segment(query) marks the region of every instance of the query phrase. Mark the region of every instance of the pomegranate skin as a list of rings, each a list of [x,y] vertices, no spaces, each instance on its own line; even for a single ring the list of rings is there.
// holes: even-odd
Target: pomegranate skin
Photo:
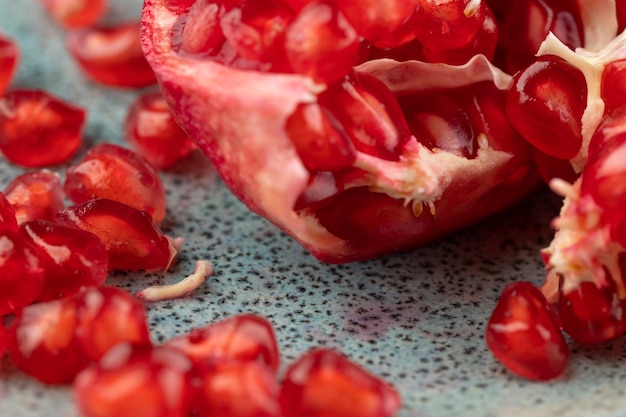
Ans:
[[[372,169],[363,180],[369,188],[407,202],[404,208],[416,214],[435,212],[433,221],[425,222],[423,229],[412,228],[407,236],[394,234],[393,238],[360,245],[330,232],[308,210],[294,210],[312,176],[300,160],[293,143],[286,132],[285,122],[301,103],[318,103],[317,97],[326,87],[303,75],[261,72],[231,68],[212,60],[189,56],[174,50],[172,30],[178,16],[165,6],[164,0],[146,0],[142,15],[142,42],[144,51],[175,118],[198,146],[211,160],[229,189],[252,211],[263,216],[294,238],[319,260],[330,263],[344,263],[377,257],[387,253],[406,250],[422,245],[482,219],[516,203],[533,191],[540,182],[528,147],[520,141],[519,147],[490,143],[472,160],[434,153],[415,140],[409,141],[400,161],[386,162],[366,156],[356,163],[369,164]],[[371,61],[356,68],[382,79],[396,96],[409,92],[415,88],[429,89],[418,84],[438,80],[447,84],[489,81],[504,89],[511,77],[492,67],[487,61],[478,56],[462,67],[431,64],[426,69],[415,63],[394,68],[387,60]],[[418,72],[418,81],[401,78]],[[385,75],[395,71],[395,76],[385,79]],[[449,77],[441,72],[457,72]]]

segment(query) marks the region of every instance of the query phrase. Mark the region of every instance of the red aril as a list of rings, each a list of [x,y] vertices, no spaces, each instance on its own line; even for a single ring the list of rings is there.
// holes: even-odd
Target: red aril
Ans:
[[[153,72],[147,63],[142,52],[139,38],[140,30],[140,23],[133,21],[115,26],[99,27],[92,27],[85,29],[76,29],[69,32],[67,38],[67,47],[70,53],[88,78],[96,82],[107,86],[135,88],[148,86],[154,84],[156,80]]]
[[[0,191],[0,229],[8,229],[14,231],[18,231],[18,226],[15,209],[7,199],[4,193]]]
[[[107,276],[108,255],[105,246],[99,238],[92,234],[82,230],[53,223],[41,219],[23,223],[20,228],[20,233],[23,238],[39,249],[38,255],[42,261],[45,273],[45,279],[43,287],[36,300],[43,301],[67,297],[75,294],[85,287],[97,287],[103,284]]]
[[[75,28],[91,26],[101,19],[107,10],[108,0],[40,0],[40,1],[52,18],[65,28]]]
[[[281,388],[280,399],[281,410],[284,417],[393,417],[400,407],[400,397],[393,387],[369,373],[342,355],[330,349],[320,348],[304,354],[289,366]]]
[[[198,417],[277,417],[281,415],[278,402],[279,384],[274,373],[268,368],[258,363],[219,360],[200,367],[199,388],[196,401],[196,412]]]
[[[80,323],[80,332],[78,342],[84,355],[94,361],[98,361],[112,348],[121,343],[146,347],[152,346],[149,333],[145,308],[142,303],[126,291],[112,287],[88,288],[79,295]]]
[[[12,360],[20,370],[46,384],[63,384],[72,382],[77,374],[89,364],[89,360],[82,352],[78,343],[77,332],[79,324],[77,299],[72,298],[29,305],[19,314],[11,329],[11,341],[10,352]]]
[[[0,33],[0,97],[4,95],[7,88],[11,82],[19,64],[20,55],[20,51],[18,46],[14,40]]]
[[[125,121],[124,139],[128,143],[153,166],[158,169],[166,169],[176,162],[190,154],[196,147],[174,119],[165,99],[161,93],[156,91],[142,94],[132,103]]]
[[[534,380],[550,380],[558,377],[565,371],[569,355],[569,351],[552,308],[539,289],[529,282],[515,282],[508,285],[501,294],[500,299],[489,320],[486,330],[486,339],[487,345],[494,356],[507,368],[514,373],[523,377]]]
[[[0,232],[0,289],[0,316],[17,311],[31,304],[39,295],[44,285],[44,265],[37,248],[18,234],[17,230],[3,228]]]
[[[82,141],[82,131],[86,116],[83,109],[40,90],[13,90],[0,99],[0,149],[7,159],[13,163],[27,167],[40,167],[63,163],[69,159],[78,149]]]
[[[189,415],[191,404],[191,365],[188,359],[176,351],[160,348],[134,347],[128,344],[121,344],[113,349],[96,365],[85,370],[78,375],[74,384],[74,398],[83,417],[185,417]]]
[[[224,43],[225,39],[220,27],[220,21],[225,12],[224,8],[220,5],[207,0],[197,0],[189,9],[180,38],[180,45],[181,51],[190,54],[212,54],[219,50]]]
[[[56,221],[56,214],[64,205],[64,195],[59,174],[45,169],[37,171],[32,171],[19,175],[10,181],[6,186],[3,192],[7,200],[12,206],[14,210],[17,223],[19,224],[38,219]]]
[[[623,106],[626,93],[626,59],[611,62],[607,65],[602,73],[601,88],[601,95],[606,107],[606,111],[610,112]]]
[[[557,305],[560,319],[564,331],[568,333],[574,340],[586,344],[595,344],[609,341],[621,336],[626,330],[626,300],[620,300],[614,288],[608,286],[600,288],[595,282],[581,282],[577,288],[561,295]]]
[[[101,143],[89,149],[81,161],[69,167],[66,172],[66,177],[63,186],[65,193],[74,203],[79,204],[97,198],[106,198],[126,204],[150,214],[156,223],[160,223],[165,215],[166,201],[165,192],[158,172],[142,156],[127,148],[110,143]]]
[[[308,76],[321,83],[330,83],[342,78],[347,74],[356,63],[359,50],[359,39],[357,34],[344,17],[332,3],[322,2],[313,2],[302,8],[286,30],[285,45],[287,60],[294,72]]]
[[[170,239],[166,237],[147,212],[138,210],[125,204],[112,200],[100,198],[77,205],[66,207],[58,212],[59,221],[63,224],[93,233],[101,239],[107,248],[109,270],[167,270],[175,258],[176,251]]]
[[[542,56],[516,75],[506,97],[506,112],[515,128],[534,146],[544,153],[560,159],[571,159],[577,155],[582,145],[582,130],[581,121],[587,102],[587,90],[584,76],[580,71],[560,58],[552,56]]]
[[[275,374],[279,368],[280,360],[277,341],[271,323],[263,317],[249,314],[240,314],[203,327],[194,329],[187,335],[176,337],[166,342],[166,346],[177,350],[185,354],[196,365],[209,361],[231,361],[257,363],[270,370]]]

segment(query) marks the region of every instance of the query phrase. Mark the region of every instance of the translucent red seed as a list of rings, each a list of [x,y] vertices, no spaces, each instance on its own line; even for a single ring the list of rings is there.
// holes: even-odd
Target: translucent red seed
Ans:
[[[27,172],[16,177],[7,184],[3,192],[8,202],[12,205],[18,225],[19,224],[38,219],[56,221],[56,214],[64,205],[64,195],[59,175],[44,168],[43,170]]]
[[[67,49],[88,78],[95,82],[111,87],[136,88],[156,84],[156,79],[142,52],[140,41],[140,22],[133,21],[115,26],[99,27],[92,27],[85,29],[77,29],[69,32],[67,38]]]
[[[13,78],[18,66],[20,57],[20,51],[16,42],[12,39],[0,33],[0,97],[4,95]]]
[[[66,172],[66,177],[63,186],[66,195],[75,203],[79,204],[95,198],[106,198],[121,202],[150,214],[156,223],[160,223],[165,215],[166,203],[165,191],[158,173],[152,165],[140,155],[130,149],[110,143],[100,143],[89,150],[81,161],[69,167]]]
[[[175,121],[164,97],[160,92],[149,92],[139,96],[133,103],[130,108],[125,121],[124,132],[125,141],[131,145],[133,149],[149,162],[154,168],[165,169],[191,153],[197,147]]]
[[[220,25],[221,18],[225,12],[224,8],[215,2],[208,0],[197,0],[189,9],[180,37],[180,48],[183,52],[194,55],[203,54],[212,54],[219,50],[226,38],[224,36],[221,30]]]
[[[59,212],[58,216],[61,223],[88,231],[99,237],[107,247],[108,255],[109,270],[166,270],[174,260],[176,252],[171,242],[154,222],[149,214],[117,201],[106,199],[94,199],[78,205],[66,207]]]
[[[537,287],[528,282],[514,282],[504,289],[487,325],[486,332],[486,343],[493,355],[507,368],[513,373],[532,380],[549,380],[559,377],[565,371],[569,356],[569,351],[551,306]]]
[[[83,109],[40,90],[13,90],[0,99],[0,150],[10,162],[27,167],[43,167],[62,163],[68,160],[77,150],[82,142],[82,131],[86,116]]]
[[[75,28],[91,26],[100,20],[104,15],[107,9],[108,4],[108,0],[39,0],[53,19],[64,28]]]
[[[31,304],[39,295],[44,286],[44,264],[36,247],[22,237],[16,230],[2,229],[0,233],[0,289],[0,316],[17,311]]]
[[[303,355],[288,367],[280,394],[281,409],[283,417],[393,417],[401,406],[400,396],[391,386],[364,370],[344,356],[330,349],[316,349]]]
[[[43,288],[36,300],[44,301],[66,297],[77,294],[84,287],[99,287],[104,283],[108,272],[108,256],[105,246],[97,236],[79,229],[56,224],[41,219],[23,223],[20,228],[21,236],[39,249],[39,255],[45,270],[45,280]]]
[[[522,71],[516,74],[506,96],[506,113],[514,126],[526,140],[543,152],[560,159],[571,159],[579,152],[582,142],[581,121],[586,105],[587,90],[584,77],[580,71],[558,57],[550,56],[542,56]]]

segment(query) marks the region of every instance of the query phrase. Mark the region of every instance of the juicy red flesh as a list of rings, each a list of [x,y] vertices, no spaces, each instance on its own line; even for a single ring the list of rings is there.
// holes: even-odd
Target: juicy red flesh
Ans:
[[[167,342],[168,347],[181,351],[196,365],[209,361],[230,361],[258,363],[270,370],[275,374],[279,368],[280,362],[278,347],[276,339],[271,323],[263,317],[247,314],[241,314],[204,327],[195,329],[187,335],[174,338]]]
[[[280,393],[280,402],[283,417],[393,417],[400,407],[400,397],[394,389],[383,381],[372,375],[335,351],[328,349],[320,348],[303,355],[288,368]]]
[[[55,97],[44,91],[36,90],[13,90],[0,99],[0,150],[10,162],[27,167],[40,167],[58,164],[65,162],[76,152],[82,141],[82,130],[86,116],[85,110]]]
[[[566,294],[562,294],[557,304],[560,320],[564,330],[576,341],[587,344],[596,344],[612,340],[622,335],[626,330],[626,301],[619,299],[615,290],[609,286],[599,288],[596,283],[582,281],[576,289]]]
[[[8,183],[3,192],[8,202],[12,205],[18,225],[19,224],[38,219],[56,221],[56,214],[64,205],[64,195],[59,175],[44,168],[43,170],[27,172],[16,177]]]
[[[486,342],[493,355],[507,368],[515,374],[534,380],[550,380],[558,377],[565,371],[569,355],[569,351],[553,310],[539,289],[529,282],[515,282],[508,285],[501,294],[500,299],[489,320],[486,331]]]
[[[0,289],[0,316],[17,311],[31,304],[38,296],[44,286],[44,265],[39,255],[38,249],[14,230],[3,228],[0,232]]]
[[[101,19],[106,11],[108,4],[108,0],[39,0],[43,5],[52,18],[64,28],[78,28],[91,26]]]
[[[164,188],[158,173],[142,156],[127,148],[109,143],[100,143],[90,149],[81,161],[67,169],[63,188],[67,196],[76,204],[80,204],[96,198],[106,198],[121,202],[150,214],[156,223],[160,223],[165,215],[166,201]]]
[[[11,82],[18,66],[20,55],[20,51],[18,46],[13,39],[5,36],[0,33],[0,97],[4,95],[7,88]]]
[[[514,77],[512,87],[507,91],[506,102],[506,112],[514,127],[534,146],[544,153],[559,159],[572,159],[579,151],[582,143],[581,120],[586,104],[586,85],[584,77],[580,71],[559,58],[551,56],[542,56]]]
[[[138,153],[157,169],[164,169],[190,154],[197,147],[181,128],[174,119],[165,99],[160,92],[149,92],[139,96],[130,108],[125,121],[124,139]]]
[[[624,105],[624,97],[626,97],[626,60],[622,59],[609,63],[602,72],[601,89],[601,96],[605,104],[605,111],[610,112]]]
[[[68,32],[67,47],[70,53],[88,78],[96,82],[107,86],[118,87],[137,88],[155,84],[156,80],[154,73],[144,57],[140,43],[140,22],[130,22],[121,25],[109,27],[92,27],[85,29],[78,29]]]
[[[83,417],[102,417],[106,416],[127,417],[188,417],[191,404],[191,378],[190,373],[191,365],[185,357],[174,351],[161,348],[154,349],[123,344],[111,350],[98,364],[83,371],[76,379],[74,386],[75,399]]]
[[[175,255],[169,240],[154,222],[149,214],[117,201],[102,198],[88,201],[78,205],[66,207],[58,212],[59,221],[66,225],[79,228],[95,234],[102,240],[108,250],[108,258],[109,270],[164,270],[169,267]]]
[[[99,238],[92,234],[82,230],[53,223],[41,219],[23,223],[20,228],[20,233],[23,238],[39,249],[38,253],[45,271],[45,283],[36,300],[45,301],[70,296],[76,294],[84,287],[98,287],[103,284],[107,276],[108,255],[105,246]]]

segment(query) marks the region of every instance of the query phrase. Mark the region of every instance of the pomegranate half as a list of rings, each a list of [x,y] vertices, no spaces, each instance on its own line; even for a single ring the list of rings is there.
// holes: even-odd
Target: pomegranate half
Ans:
[[[384,49],[378,49],[374,59],[362,51],[374,47],[361,37],[358,54],[353,51],[354,26],[340,9],[329,12],[328,3],[310,2],[298,11],[278,2],[272,2],[272,9],[254,10],[255,1],[188,1],[146,0],[143,8],[142,37],[143,49],[177,121],[213,163],[229,189],[251,209],[287,232],[320,260],[333,263],[356,261],[418,246],[484,218],[523,199],[539,182],[530,148],[510,124],[504,112],[504,93],[512,78],[492,65],[484,55],[477,54],[464,65],[408,60],[401,62],[384,57]],[[319,30],[326,36],[337,36],[337,47],[345,47],[352,63],[336,62],[341,76],[327,77],[300,67],[306,59],[319,64],[321,52],[341,61],[326,45],[299,44],[296,52],[290,49],[295,35],[290,30],[295,23],[309,40],[317,38],[306,31]],[[295,52],[307,55],[295,66],[291,64]],[[323,26],[324,19],[314,13],[325,11],[330,29]],[[206,25],[197,25],[198,16],[208,20]]]

